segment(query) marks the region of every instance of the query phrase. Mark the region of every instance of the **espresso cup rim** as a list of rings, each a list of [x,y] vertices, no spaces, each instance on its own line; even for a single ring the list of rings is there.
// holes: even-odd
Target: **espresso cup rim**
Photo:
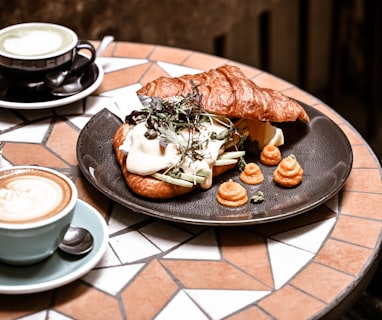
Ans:
[[[9,59],[17,61],[40,61],[48,59],[56,58],[60,56],[64,55],[74,49],[78,41],[78,35],[71,29],[65,26],[57,24],[52,23],[40,22],[27,22],[25,23],[21,23],[8,26],[0,30],[0,36],[5,33],[11,30],[20,28],[21,27],[29,27],[33,26],[44,27],[49,27],[58,29],[62,30],[66,32],[72,36],[72,41],[69,45],[64,48],[53,53],[49,53],[45,54],[30,56],[26,55],[22,55],[3,51],[0,46],[0,56]]]
[[[13,169],[20,170],[30,169],[34,170],[38,170],[48,172],[56,175],[66,181],[70,187],[72,192],[70,201],[64,209],[58,213],[52,216],[45,219],[40,220],[31,222],[16,222],[18,223],[2,222],[0,220],[0,230],[22,230],[35,229],[46,226],[55,222],[63,218],[73,210],[77,203],[78,199],[78,191],[74,183],[70,178],[56,170],[50,168],[39,166],[32,166],[27,165],[23,166],[16,166],[4,168],[0,168],[0,173],[5,171],[9,171]]]

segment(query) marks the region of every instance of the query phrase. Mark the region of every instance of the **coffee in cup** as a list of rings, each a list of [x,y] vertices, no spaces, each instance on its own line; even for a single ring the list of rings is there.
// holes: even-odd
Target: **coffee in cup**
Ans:
[[[66,180],[54,173],[32,168],[26,168],[22,169],[4,171],[0,177],[0,222],[7,223],[26,223],[39,221],[53,216],[61,212],[70,202],[72,195],[71,187]]]
[[[84,60],[85,62],[75,66],[71,72],[76,73],[82,72],[95,60],[96,54],[95,48],[89,41],[83,40],[79,40],[77,34],[72,30],[66,27],[60,25],[48,23],[31,22],[13,25],[0,30],[0,74],[4,80],[8,82],[11,86],[27,90],[31,90],[44,89],[44,85],[45,75],[49,72],[56,70],[68,70],[72,68],[75,58],[80,50],[86,50],[90,53],[90,57]]]
[[[62,240],[72,220],[78,195],[76,187],[68,177],[54,170],[46,168],[33,166],[18,166],[0,170],[0,244],[0,260],[12,264],[24,265],[38,262],[48,257],[55,251]]]

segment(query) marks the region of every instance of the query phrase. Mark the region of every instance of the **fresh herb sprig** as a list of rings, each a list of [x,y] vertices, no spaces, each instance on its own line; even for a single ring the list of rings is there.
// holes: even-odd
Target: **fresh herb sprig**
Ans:
[[[174,167],[169,169],[176,177],[179,173],[179,166],[183,161],[186,156],[194,161],[199,160],[203,160],[206,155],[204,151],[208,145],[210,140],[225,140],[225,142],[232,140],[234,135],[239,137],[238,141],[233,144],[238,151],[245,138],[239,133],[230,119],[226,117],[209,113],[204,110],[202,103],[202,97],[196,85],[192,84],[193,91],[188,94],[164,99],[157,97],[150,97],[144,101],[142,109],[134,111],[126,117],[125,121],[130,124],[134,125],[144,122],[147,129],[144,136],[148,139],[158,139],[161,147],[166,148],[168,144],[172,143],[177,147],[181,156],[179,162]],[[201,129],[203,125],[217,123],[227,129],[219,133],[215,132],[211,132],[208,137],[201,139]]]

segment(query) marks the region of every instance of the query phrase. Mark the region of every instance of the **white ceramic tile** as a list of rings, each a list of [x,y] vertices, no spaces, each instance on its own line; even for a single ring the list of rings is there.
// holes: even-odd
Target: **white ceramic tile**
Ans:
[[[0,160],[0,168],[8,168],[13,166],[12,164],[3,157],[1,157]]]
[[[23,317],[19,317],[18,319],[23,320],[41,320],[52,319],[47,317],[48,311],[46,310],[44,310],[42,311],[28,315]]]
[[[88,116],[75,116],[71,117],[68,117],[68,120],[72,123],[78,128],[80,129],[80,130],[84,128],[87,123],[90,119],[92,117]]]
[[[157,62],[160,67],[169,74],[170,77],[178,77],[187,74],[196,74],[201,72],[201,70],[196,69],[188,67],[181,66],[174,64],[162,62]]]
[[[132,111],[141,109],[142,105],[136,93],[141,87],[139,83],[124,87],[102,93],[102,96],[112,97],[113,98],[118,110],[115,114],[122,119],[124,119],[126,115],[130,114]]]
[[[105,73],[107,73],[123,69],[130,67],[135,66],[146,63],[149,61],[146,59],[131,59],[127,58],[109,57],[97,57],[97,61],[103,69]]]
[[[212,260],[220,260],[221,257],[216,238],[215,230],[211,228],[194,238],[182,245],[178,248],[168,254],[164,256],[164,258],[173,259],[189,259]]]
[[[152,242],[161,250],[164,252],[176,246],[190,238],[191,238],[191,234],[176,227],[166,222],[160,221],[156,221],[140,229],[139,231]]]
[[[85,113],[89,115],[94,115],[100,111],[105,108],[115,113],[118,112],[118,109],[113,98],[114,97],[98,96],[91,96],[87,98],[86,102],[86,106]]]
[[[111,216],[108,222],[109,234],[112,234],[119,231],[143,221],[149,219],[149,217],[140,213],[134,212],[131,210],[118,204],[114,204],[112,211]]]
[[[274,279],[275,289],[279,289],[281,287],[301,269],[307,263],[314,257],[314,254],[308,252],[271,239],[267,239],[267,243],[270,259],[273,277]]]
[[[170,302],[154,319],[157,320],[177,320],[181,318],[183,320],[207,320],[208,318],[200,309],[184,292],[185,291],[180,291]]]
[[[43,121],[35,123],[23,127],[19,129],[16,129],[6,133],[0,135],[0,141],[13,141],[17,142],[36,143],[41,143],[50,125],[50,120],[43,120]]]
[[[338,193],[324,204],[328,207],[334,212],[338,213],[338,208],[339,200]]]
[[[119,258],[122,263],[129,263],[155,255],[160,253],[160,250],[157,248],[138,232],[134,231],[110,238],[109,242]]]
[[[128,265],[113,267],[99,269],[95,269],[91,271],[85,276],[81,279],[86,282],[112,295],[118,294],[126,285],[142,268],[145,264],[132,264]]]
[[[270,293],[267,291],[235,290],[208,290],[188,289],[184,291],[204,310],[205,310],[212,319],[221,319],[246,306],[257,301]]]
[[[95,267],[96,268],[108,267],[113,266],[121,265],[121,263],[115,253],[110,246],[109,244],[105,253],[101,259]]]
[[[321,221],[298,228],[294,229],[272,236],[273,239],[277,240],[310,252],[313,253],[317,253],[322,244],[332,229],[337,219],[333,217],[329,219]]]
[[[72,318],[64,315],[60,313],[53,310],[49,310],[48,313],[48,317],[45,319],[52,320],[72,320]]]
[[[68,317],[53,310],[44,310],[33,314],[22,317],[16,318],[19,320],[65,320],[70,320],[73,318]]]

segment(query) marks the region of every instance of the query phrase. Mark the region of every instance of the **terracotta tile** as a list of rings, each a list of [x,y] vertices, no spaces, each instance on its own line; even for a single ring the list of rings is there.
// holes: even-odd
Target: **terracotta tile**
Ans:
[[[382,223],[374,220],[368,220],[360,218],[342,215],[338,219],[336,226],[332,234],[332,237],[341,240],[367,247],[373,249],[377,243],[381,229]],[[367,232],[364,231],[367,230]]]
[[[350,215],[382,220],[382,207],[381,194],[368,193],[352,192],[343,192],[342,196],[341,211],[342,213]],[[362,205],[360,206],[360,202]]]
[[[76,155],[76,145],[79,133],[78,131],[74,129],[65,122],[60,120],[58,120],[54,125],[47,142],[47,146],[52,149],[55,153],[67,162],[73,165],[77,165],[78,163]]]
[[[323,264],[333,268],[347,273],[353,275],[357,275],[362,269],[369,258],[372,252],[372,250],[364,248],[354,245],[331,239],[329,239],[324,245],[316,257],[315,261]]]
[[[365,145],[354,145],[353,147],[352,145],[353,157],[353,168],[378,168],[378,163],[374,155],[373,155],[371,150]]]
[[[347,123],[343,123],[339,125],[340,127],[347,137],[349,141],[352,145],[355,144],[365,144],[365,142],[362,138],[357,131],[350,127],[350,124]]]
[[[68,165],[60,159],[54,154],[52,152],[41,145],[36,144],[16,143],[7,143],[3,149],[3,154],[4,158],[14,165],[36,165],[50,167],[58,168],[62,168]]]
[[[269,291],[269,287],[252,278],[241,270],[237,269],[229,263],[220,261],[195,261],[173,260],[162,260],[161,262],[185,288],[192,289],[202,288],[209,289],[261,290]]]
[[[232,229],[220,229],[219,232],[220,239],[222,246],[222,254],[225,259],[259,280],[271,288],[274,286],[271,268],[266,247],[266,239],[253,233],[244,231],[240,232]]]
[[[333,269],[316,263],[313,263],[308,266],[294,278],[290,283],[313,296],[317,297],[319,299],[329,303],[336,298],[336,296],[346,289],[351,282],[353,278],[350,276],[338,271],[334,270]],[[322,283],[326,283],[323,287]]]
[[[251,66],[245,65],[240,63],[229,61],[226,62],[229,64],[234,65],[240,68],[242,72],[243,72],[245,76],[252,80],[256,79],[256,78],[258,75],[263,73],[263,71],[259,69],[255,68]]]
[[[121,294],[127,319],[153,319],[154,317],[159,311],[173,296],[178,289],[177,285],[176,285],[156,259],[147,266]]]
[[[182,64],[183,61],[192,54],[190,51],[181,49],[162,46],[156,46],[150,56],[150,60],[159,61],[170,63],[178,64]]]
[[[284,90],[283,93],[288,96],[295,99],[303,102],[309,105],[315,105],[321,101],[315,97],[296,87],[291,87],[291,88]]]
[[[259,306],[269,313],[274,317],[279,320],[302,319],[312,318],[319,310],[325,306],[323,303],[304,293],[300,291],[289,286],[286,286],[259,302]]]
[[[345,121],[339,114],[332,109],[330,108],[326,105],[322,103],[319,103],[314,105],[314,108],[318,110],[327,116],[337,124],[342,123]]]
[[[139,43],[127,43],[117,42],[114,51],[113,56],[118,57],[139,58],[143,59],[147,59],[148,58],[155,47],[151,45]]]
[[[259,86],[265,88],[270,88],[274,90],[281,91],[285,90],[294,86],[290,83],[282,79],[276,77],[268,73],[264,72],[263,72],[257,76],[253,79],[252,80]]]
[[[263,311],[256,307],[251,307],[232,316],[226,318],[224,319],[231,320],[269,320],[273,319],[272,317],[268,315]]]
[[[80,176],[75,180],[75,184],[78,190],[79,198],[80,199],[86,202],[92,206],[101,213],[102,216],[105,217],[107,216],[108,209],[111,203],[111,200],[105,196],[91,185],[86,178]]]
[[[186,59],[183,64],[185,66],[205,71],[216,68],[220,66],[228,63],[229,61],[226,59],[202,53],[194,53]]]
[[[381,174],[379,169],[360,169],[354,168],[351,172],[347,181],[344,186],[344,190],[349,191],[372,192],[376,193],[381,192],[382,188]]]
[[[144,85],[151,81],[152,81],[162,76],[166,77],[170,77],[169,76],[158,64],[154,63],[150,65],[150,66],[140,80],[141,84]]]
[[[18,318],[43,309],[49,308],[52,302],[52,291],[46,291],[48,292],[30,294],[22,295],[0,295],[0,319],[5,320],[9,320]]]
[[[117,46],[117,44],[118,43],[114,42],[110,44],[109,45],[109,46],[105,49],[101,55],[103,57],[108,57],[112,56],[114,51]],[[94,45],[96,49],[97,50],[100,44],[100,41],[94,44]]]
[[[146,63],[140,65],[129,68],[116,71],[105,74],[103,81],[100,87],[96,90],[95,94],[101,94],[101,93],[131,85],[140,82],[141,78],[151,64],[150,63]]]
[[[78,281],[58,289],[55,307],[56,310],[75,319],[108,319],[113,320],[122,319],[119,303],[117,299],[81,283]]]

